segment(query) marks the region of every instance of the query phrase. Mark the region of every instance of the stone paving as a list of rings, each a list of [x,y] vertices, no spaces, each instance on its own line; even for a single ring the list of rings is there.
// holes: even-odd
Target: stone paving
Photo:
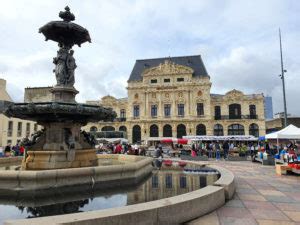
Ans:
[[[300,176],[294,175],[276,175],[274,166],[263,166],[258,163],[253,163],[249,161],[243,162],[227,162],[221,161],[219,162],[212,162],[228,169],[233,172],[235,176],[236,192],[234,198],[226,203],[224,206],[213,212],[205,216],[204,216],[185,224],[188,225],[222,225],[250,225],[254,224],[265,225],[300,225]]]

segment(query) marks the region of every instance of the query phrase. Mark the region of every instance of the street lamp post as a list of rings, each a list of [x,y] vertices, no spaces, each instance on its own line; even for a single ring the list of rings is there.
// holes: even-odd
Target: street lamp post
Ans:
[[[283,95],[284,111],[284,127],[288,126],[287,125],[287,110],[286,101],[285,84],[284,73],[285,73],[288,71],[283,69],[283,62],[282,49],[281,36],[281,32],[279,28],[279,32],[280,48],[281,65],[281,74],[278,76],[280,76],[282,80],[283,91]]]

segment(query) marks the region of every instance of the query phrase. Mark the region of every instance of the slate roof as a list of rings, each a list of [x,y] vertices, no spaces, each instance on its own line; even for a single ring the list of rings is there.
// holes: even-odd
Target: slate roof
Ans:
[[[193,55],[195,56],[190,56],[170,57],[158,58],[150,59],[136,60],[135,64],[129,78],[128,82],[133,81],[141,81],[142,79],[142,73],[145,69],[158,66],[160,63],[164,63],[165,60],[169,60],[177,64],[190,67],[194,70],[193,78],[194,77],[209,76],[207,72],[201,57],[200,55]]]
[[[226,95],[220,94],[215,94],[211,93],[210,96],[215,97],[221,97]]]

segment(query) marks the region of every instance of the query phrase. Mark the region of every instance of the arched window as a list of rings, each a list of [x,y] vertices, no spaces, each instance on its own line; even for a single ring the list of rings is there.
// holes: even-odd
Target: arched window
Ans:
[[[119,129],[119,131],[127,132],[127,130],[126,126],[120,126]]]
[[[253,123],[254,124],[250,124],[249,129],[249,134],[254,136],[257,137],[259,136],[259,126],[258,125]]]
[[[239,104],[233,104],[229,105],[229,119],[241,119],[241,105]]]
[[[172,129],[171,125],[167,124],[165,126],[164,124],[163,131],[163,137],[172,137]]]
[[[228,128],[228,135],[243,135],[245,134],[244,130],[244,126],[239,124],[231,124],[233,125],[229,125]]]
[[[133,125],[132,134],[132,143],[136,143],[141,141],[141,127],[139,125],[135,125],[134,127]]]
[[[177,127],[177,138],[183,138],[181,137],[186,136],[186,126],[183,124],[179,124]]]
[[[215,124],[214,127],[214,136],[223,136],[224,134],[223,130],[223,126],[220,124]]]
[[[115,131],[115,128],[111,126],[105,126],[100,130],[103,131]]]
[[[205,125],[201,124],[198,124],[196,128],[196,135],[206,135],[206,129]]]
[[[150,126],[150,137],[159,137],[159,133],[158,126],[154,124]]]
[[[90,132],[97,132],[98,128],[97,130],[97,127],[93,126],[90,128]]]

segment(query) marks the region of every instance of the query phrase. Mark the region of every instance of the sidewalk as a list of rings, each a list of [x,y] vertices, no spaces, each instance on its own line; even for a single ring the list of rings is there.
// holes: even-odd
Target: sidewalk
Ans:
[[[254,224],[267,225],[300,225],[300,176],[289,175],[287,176],[279,176],[275,174],[275,166],[263,166],[258,163],[253,163],[248,161],[242,162],[233,162],[225,161],[216,162],[210,161],[210,163],[216,164],[224,167],[232,171],[235,175],[236,193],[233,199],[225,204],[225,205],[212,213],[185,224],[188,225],[236,225],[250,225]]]

